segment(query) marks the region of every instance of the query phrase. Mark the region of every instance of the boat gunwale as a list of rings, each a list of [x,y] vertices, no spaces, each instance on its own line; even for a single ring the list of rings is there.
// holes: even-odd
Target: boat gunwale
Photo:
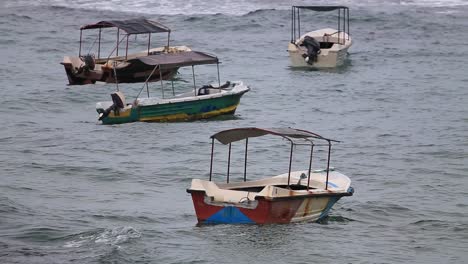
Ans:
[[[270,201],[285,200],[302,199],[318,197],[336,197],[353,196],[354,192],[350,190],[346,190],[348,191],[340,192],[331,191],[319,193],[313,193],[309,191],[308,192],[308,193],[301,194],[297,194],[286,196],[282,196],[272,197],[268,196],[260,195],[255,196],[254,200],[266,200]],[[208,197],[213,197],[207,195],[205,190],[196,190],[188,188],[187,187],[186,192],[191,194],[194,193],[203,193]],[[219,203],[238,204],[240,203],[219,202]]]

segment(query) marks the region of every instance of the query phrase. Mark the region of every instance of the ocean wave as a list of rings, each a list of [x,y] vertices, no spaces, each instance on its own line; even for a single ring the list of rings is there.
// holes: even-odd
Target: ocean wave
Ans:
[[[219,0],[211,1],[199,1],[195,0],[181,1],[171,1],[167,0],[155,2],[147,0],[138,0],[130,2],[122,0],[99,0],[95,1],[81,0],[40,0],[32,2],[28,0],[7,0],[3,6],[10,7],[41,6],[51,6],[58,9],[87,9],[151,14],[166,15],[185,15],[204,14],[204,15],[221,13],[240,16],[244,15],[255,14],[259,12],[275,10],[287,10],[291,8],[291,3],[277,0],[269,1],[251,1],[247,0],[231,1],[223,1]],[[404,1],[386,0],[388,1],[373,0],[363,1],[354,0],[346,2],[350,7],[373,6],[380,6],[384,5],[401,6],[436,7],[449,7],[464,6],[468,5],[468,1],[464,0],[410,0]],[[327,1],[324,0],[313,3],[317,5],[325,5],[342,4],[342,1]],[[308,1],[295,1],[294,4],[299,5],[307,5]]]
[[[75,247],[90,246],[94,244],[102,244],[116,246],[123,244],[133,239],[141,238],[141,233],[137,230],[129,226],[124,227],[120,227],[109,229],[99,229],[85,232],[68,236],[63,239],[69,240],[62,246],[68,248]]]

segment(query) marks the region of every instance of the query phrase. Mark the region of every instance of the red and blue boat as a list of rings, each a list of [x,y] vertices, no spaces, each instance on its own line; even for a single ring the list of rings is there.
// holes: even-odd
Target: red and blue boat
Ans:
[[[290,128],[279,128],[265,129],[252,127],[225,130],[211,136],[212,144],[210,171],[209,180],[193,179],[190,187],[186,191],[191,194],[197,218],[199,224],[259,224],[288,223],[302,221],[316,221],[326,218],[333,205],[344,196],[353,196],[354,190],[351,186],[351,180],[345,175],[334,170],[330,165],[331,149],[332,143],[338,141],[326,138],[312,132]],[[278,136],[290,142],[289,170],[287,173],[257,180],[247,180],[247,163],[249,138],[259,137],[267,135]],[[229,146],[226,179],[226,183],[213,182],[213,159],[215,140]],[[245,139],[244,170],[243,181],[230,182],[231,143]],[[310,156],[308,160],[307,169],[298,171],[291,171],[293,156],[293,150],[298,146],[305,146],[310,148]],[[328,154],[326,159],[326,169],[312,170],[312,159],[318,147],[328,149]]]

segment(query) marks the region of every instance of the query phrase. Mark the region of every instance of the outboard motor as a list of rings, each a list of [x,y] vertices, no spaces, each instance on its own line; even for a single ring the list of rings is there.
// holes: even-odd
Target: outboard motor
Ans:
[[[87,54],[85,55],[80,57],[80,58],[84,63],[83,70],[86,72],[88,72],[95,69],[95,59],[93,54]]]
[[[108,116],[111,111],[117,112],[125,107],[125,97],[122,92],[119,91],[119,92],[112,93],[111,96],[113,103],[111,106],[99,114],[99,116],[98,120],[100,121],[106,117]]]
[[[307,49],[307,55],[305,54],[302,55],[307,63],[310,64],[312,64],[317,61],[317,57],[319,53],[320,55],[320,44],[317,40],[312,37],[308,36],[305,36],[302,45],[304,45]]]

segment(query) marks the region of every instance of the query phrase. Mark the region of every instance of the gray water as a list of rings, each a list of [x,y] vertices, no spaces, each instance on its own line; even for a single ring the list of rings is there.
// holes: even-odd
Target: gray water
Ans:
[[[351,9],[351,33],[354,41],[346,66],[328,72],[290,69],[286,50],[290,35],[290,4],[279,1],[202,2],[192,1],[73,1],[66,0],[36,1],[3,0],[0,4],[0,84],[2,125],[0,140],[0,263],[373,263],[466,263],[468,239],[468,106],[468,3],[464,1],[346,1]],[[244,96],[234,117],[223,117],[207,121],[172,123],[139,123],[105,126],[98,123],[94,103],[110,99],[109,94],[116,89],[112,84],[69,86],[61,62],[63,55],[77,55],[80,25],[103,20],[142,16],[160,21],[173,29],[173,43],[216,54],[223,62],[220,68],[222,80],[243,80],[252,90]],[[356,195],[339,200],[324,223],[302,223],[282,225],[233,225],[197,226],[191,198],[185,191],[192,178],[206,178],[209,171],[210,135],[224,129],[244,126],[302,128],[342,141],[333,148],[332,166],[351,178]],[[249,173],[252,178],[287,172],[288,144],[274,138],[264,138],[252,152]],[[310,14],[303,22],[317,28],[336,24],[334,14]],[[227,148],[216,145],[218,175],[223,173]],[[141,87],[140,83],[119,86],[130,99]],[[178,82],[182,85],[190,84],[190,71],[181,71]],[[233,163],[242,163],[241,146],[234,150]],[[211,82],[213,68],[199,72]],[[299,163],[292,169],[306,169]],[[242,168],[238,168],[235,175],[241,177]]]

